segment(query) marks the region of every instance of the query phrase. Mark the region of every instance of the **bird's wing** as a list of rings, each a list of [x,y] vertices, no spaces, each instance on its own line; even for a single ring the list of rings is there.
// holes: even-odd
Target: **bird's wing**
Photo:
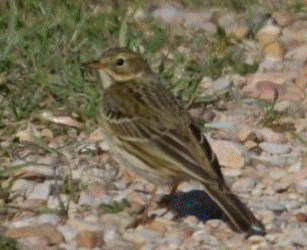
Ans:
[[[265,230],[261,223],[256,219],[251,211],[234,195],[231,192],[224,182],[218,161],[213,155],[209,144],[194,124],[188,113],[180,106],[172,95],[162,88],[153,86],[148,89],[141,88],[127,89],[122,86],[113,93],[107,91],[104,100],[104,121],[110,124],[112,137],[116,138],[117,145],[121,150],[125,156],[125,162],[131,165],[138,164],[136,168],[150,178],[151,172],[156,172],[172,179],[195,179],[201,182],[210,198],[222,209],[233,226],[240,231],[247,232],[250,234],[264,234]],[[118,93],[127,95],[127,98],[120,97]]]
[[[103,114],[105,118],[105,122],[108,122],[112,135],[118,138],[118,146],[124,150],[148,165],[153,169],[160,169],[170,176],[183,179],[192,178],[197,179],[205,183],[218,184],[223,181],[218,163],[215,168],[210,159],[212,153],[210,146],[195,125],[187,112],[178,102],[175,97],[160,85],[153,84],[149,86],[145,85],[136,85],[135,82],[131,85],[111,86],[104,94],[102,100]],[[128,98],[122,98],[124,94]],[[200,144],[201,140],[203,145]]]

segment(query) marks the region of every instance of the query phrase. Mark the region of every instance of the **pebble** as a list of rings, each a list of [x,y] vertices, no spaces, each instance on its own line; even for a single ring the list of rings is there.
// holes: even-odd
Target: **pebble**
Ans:
[[[232,190],[235,192],[248,192],[252,190],[255,186],[256,185],[256,181],[255,179],[251,177],[246,177],[248,178],[242,178],[237,180],[232,186]]]
[[[59,223],[61,219],[58,215],[54,214],[43,214],[38,216],[38,222],[42,224],[45,223],[46,223],[50,224],[54,226],[58,224]]]
[[[53,245],[58,244],[64,241],[63,235],[53,226],[49,224],[41,224],[43,225],[32,226],[28,226],[15,229],[10,229],[6,231],[5,236],[10,238],[19,239],[32,237],[47,240],[48,244],[49,245]]]
[[[29,193],[28,199],[35,199],[48,200],[50,193],[50,191],[52,183],[51,181],[46,181],[40,184],[37,184],[34,188],[34,189],[30,195]]]
[[[65,239],[65,242],[68,242],[74,239],[77,235],[77,228],[73,228],[66,224],[65,226],[59,225],[56,227],[59,232],[61,232],[61,233]]]
[[[261,211],[257,211],[257,214],[262,217],[261,218],[262,223],[266,225],[267,224],[272,223],[275,217],[274,212],[269,210],[259,210]]]
[[[285,53],[285,58],[289,59],[302,60],[304,60],[303,61],[307,59],[307,45],[301,45],[303,46],[296,47],[288,50],[286,54]]]
[[[191,235],[193,236],[191,236],[193,240],[198,241],[208,241],[210,236],[206,230],[199,230],[201,231],[196,231]]]
[[[87,193],[85,192],[81,192],[80,197],[78,203],[78,205],[82,206],[83,205],[93,206],[95,203],[95,198]]]
[[[265,241],[265,237],[263,236],[253,235],[249,237],[248,240],[251,244],[258,244]]]
[[[66,222],[65,227],[68,231],[71,230],[75,230],[78,232],[89,230],[92,231],[102,231],[104,226],[103,224],[99,223],[99,221],[90,222],[86,222],[83,220],[75,218],[69,218]]]
[[[291,165],[288,169],[288,171],[292,173],[297,172],[299,172],[300,171],[302,167],[302,163],[301,161],[297,161],[295,164]]]
[[[225,76],[227,77],[223,77],[216,80],[212,82],[212,86],[213,92],[218,92],[225,91],[230,85],[230,80],[231,80],[229,76]]]
[[[265,238],[266,238],[268,242],[274,243],[278,242],[280,235],[281,234],[275,233],[270,233],[266,235]]]
[[[257,35],[256,35],[259,41],[262,46],[268,44],[277,40],[281,33],[281,28],[275,25],[269,24],[261,28],[257,33]]]
[[[35,185],[35,183],[34,182],[23,179],[17,179],[13,184],[11,188],[11,192],[21,192],[25,194],[27,196],[33,189]]]
[[[284,169],[277,167],[270,167],[269,170],[269,177],[275,180],[278,180],[284,177],[284,178],[287,177],[288,173],[288,171]],[[292,179],[291,177],[290,180]]]
[[[33,217],[25,217],[19,220],[16,220],[12,222],[11,221],[11,226],[14,227],[18,228],[23,227],[29,226],[35,224],[37,222],[37,218]]]
[[[290,153],[292,149],[291,146],[284,144],[275,144],[267,142],[264,142],[259,144],[259,147],[265,151],[272,154],[286,154]]]
[[[297,228],[299,229],[294,229],[291,234],[290,238],[290,242],[291,240],[292,244],[295,244],[303,246],[307,246],[307,242],[306,238],[307,236],[307,232],[304,231],[304,230]]]
[[[305,179],[300,181],[296,183],[294,184],[296,184],[296,188],[298,192],[302,194],[306,193],[307,189],[307,179]]]
[[[271,59],[280,61],[283,60],[283,59],[285,55],[285,49],[282,43],[278,41],[274,41],[274,42],[269,43],[265,45],[264,44],[263,52],[266,57]]]
[[[292,16],[289,12],[283,11],[277,11],[273,13],[272,12],[272,17],[277,23],[280,27],[284,27],[290,25],[293,21],[293,14]]]
[[[243,158],[244,148],[240,145],[232,142],[219,140],[211,140],[210,143],[212,146],[213,150],[216,154],[220,164],[221,165],[225,167],[234,168],[242,168],[244,165],[244,156]]]
[[[80,247],[89,248],[93,249],[94,248],[101,248],[103,245],[104,244],[103,239],[103,234],[102,232],[88,231],[83,231],[79,233],[78,234],[76,237],[77,245]]]
[[[286,207],[284,203],[283,202],[275,201],[267,201],[265,204],[266,207],[268,207],[266,208],[275,212],[282,212],[286,210]]]
[[[225,168],[224,168],[222,171],[225,178],[228,177],[236,177],[241,175],[243,171],[242,170],[242,169]]]
[[[257,138],[261,138],[266,142],[281,144],[281,143],[285,143],[287,140],[284,134],[276,132],[269,128],[264,128],[256,130]]]
[[[184,240],[179,237],[181,236],[177,234],[179,233],[169,236],[165,237],[158,242],[164,245],[170,249],[179,249],[182,244],[182,240]]]
[[[237,137],[238,135],[238,139],[242,142],[249,141],[253,141],[257,140],[257,138],[256,134],[253,129],[247,126],[242,126],[238,132]]]
[[[162,238],[163,236],[163,234],[162,233],[149,230],[141,226],[140,226],[135,230],[129,230],[123,233],[123,239],[139,244],[143,244],[146,242],[156,242]]]

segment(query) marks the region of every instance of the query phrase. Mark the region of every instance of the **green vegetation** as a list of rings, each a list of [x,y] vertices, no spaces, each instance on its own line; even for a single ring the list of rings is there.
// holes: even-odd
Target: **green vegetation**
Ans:
[[[0,74],[0,128],[4,126],[3,120],[8,119],[14,123],[34,116],[42,110],[60,110],[69,115],[73,114],[81,120],[91,123],[95,120],[97,100],[100,87],[95,77],[81,69],[80,64],[98,57],[106,48],[116,45],[126,45],[137,50],[141,48],[144,55],[166,82],[180,89],[180,96],[189,101],[195,93],[199,81],[204,75],[217,78],[223,73],[224,68],[232,67],[234,71],[243,74],[254,70],[255,66],[245,65],[240,57],[232,57],[230,49],[233,45],[230,38],[225,35],[222,30],[210,41],[203,32],[187,35],[172,35],[169,29],[153,18],[148,17],[147,22],[141,25],[134,18],[134,13],[144,6],[143,2],[119,1],[118,6],[114,5],[112,1],[99,5],[93,1],[80,1],[70,0],[62,1],[10,0],[1,4],[0,13]],[[194,54],[189,57],[176,49],[184,44],[191,44]],[[169,52],[174,54],[174,61],[165,65],[164,57],[161,53],[162,48]],[[202,49],[208,54],[207,61],[198,60],[196,54]],[[199,1],[190,1],[189,5],[198,4]],[[180,70],[183,77],[178,78],[177,74]]]
[[[17,250],[19,249],[17,241],[13,239],[8,238],[4,236],[0,236],[0,249],[5,250]]]

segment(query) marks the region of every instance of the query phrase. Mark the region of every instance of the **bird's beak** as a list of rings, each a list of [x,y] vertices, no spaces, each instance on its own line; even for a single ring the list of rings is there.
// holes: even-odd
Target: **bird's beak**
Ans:
[[[95,60],[97,61],[94,61],[87,63],[82,64],[81,66],[84,68],[92,70],[96,70],[103,69],[105,67],[105,63],[104,65],[100,60]]]

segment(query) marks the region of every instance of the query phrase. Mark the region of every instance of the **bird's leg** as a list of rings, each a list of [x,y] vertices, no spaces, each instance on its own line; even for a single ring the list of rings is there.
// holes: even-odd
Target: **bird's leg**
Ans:
[[[175,191],[176,192],[179,185],[179,182],[174,182],[174,184],[173,184],[169,195],[172,196],[170,195],[174,195]]]
[[[154,187],[152,191],[150,193],[150,199],[146,206],[139,211],[136,219],[130,224],[126,227],[127,229],[130,228],[136,228],[138,225],[143,224],[147,224],[153,221],[155,217],[155,215],[153,215],[149,216],[149,210],[156,197],[157,185],[154,185]]]
[[[148,213],[149,213],[150,206],[151,206],[154,201],[156,197],[157,185],[154,185],[154,187],[152,191],[150,193],[150,199],[145,208],[143,214],[145,217],[150,218]]]

